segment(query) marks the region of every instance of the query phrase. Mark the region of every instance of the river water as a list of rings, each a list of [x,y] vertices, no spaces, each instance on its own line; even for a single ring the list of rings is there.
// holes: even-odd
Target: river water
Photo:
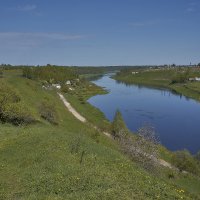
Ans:
[[[92,82],[110,91],[108,94],[95,96],[89,99],[88,102],[101,110],[110,121],[112,121],[116,110],[119,109],[129,129],[135,132],[146,123],[153,125],[160,139],[160,142],[170,150],[179,150],[188,149],[192,153],[196,153],[200,148],[200,103],[196,101],[177,94],[171,91],[151,88],[134,85],[127,85],[116,81],[110,78],[110,75],[106,75],[99,79]]]

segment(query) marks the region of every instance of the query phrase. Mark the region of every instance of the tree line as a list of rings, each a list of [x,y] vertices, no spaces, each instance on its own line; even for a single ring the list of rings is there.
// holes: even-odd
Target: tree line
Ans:
[[[63,83],[67,81],[68,80],[72,80],[78,78],[78,75],[75,69],[71,67],[67,67],[51,66],[50,65],[48,66],[30,67],[23,67],[23,76],[30,79],[35,79],[42,80],[46,81],[50,83]]]

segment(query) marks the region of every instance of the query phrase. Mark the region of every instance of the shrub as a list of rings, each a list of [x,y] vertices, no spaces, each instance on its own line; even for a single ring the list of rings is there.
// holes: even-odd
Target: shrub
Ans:
[[[7,123],[11,123],[15,125],[28,124],[32,123],[36,121],[29,110],[23,103],[19,94],[5,82],[0,82],[0,121],[4,123],[9,122]]]
[[[196,160],[195,162],[195,160],[187,150],[182,150],[184,151],[179,151],[175,152],[175,153],[172,160],[173,165],[177,167],[180,171],[180,172],[185,171],[190,172],[194,174],[198,174],[200,173],[199,169],[199,165],[198,164]]]
[[[173,77],[172,78],[171,83],[173,84],[178,83],[182,83],[186,82],[187,79],[185,78],[186,77],[180,74],[178,75],[177,75]]]
[[[7,104],[4,109],[4,121],[7,122],[11,123],[15,125],[28,124],[33,123],[35,121],[33,117],[30,113],[26,106],[24,105],[20,102],[12,104]]]
[[[78,98],[81,104],[85,104],[86,103],[83,96],[79,96],[79,98]]]
[[[190,71],[188,68],[187,70],[183,72],[179,72],[174,76],[173,76],[171,80],[171,84],[180,83],[184,83],[188,80]]]
[[[21,97],[20,96],[13,88],[9,87],[6,83],[1,81],[0,84],[0,106],[2,107],[7,104],[10,103],[16,103],[21,101]]]
[[[49,102],[49,100],[45,99],[46,100],[42,101],[39,107],[39,112],[41,117],[51,123],[51,124],[58,125],[58,118],[56,110],[54,103]]]

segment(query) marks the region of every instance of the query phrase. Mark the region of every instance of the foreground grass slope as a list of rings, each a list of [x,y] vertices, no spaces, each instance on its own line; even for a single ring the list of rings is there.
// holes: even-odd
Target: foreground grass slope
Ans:
[[[168,199],[200,199],[199,195],[196,191],[182,190],[185,186],[180,179],[180,184],[168,180],[164,177],[159,177],[145,171],[138,165],[121,153],[117,144],[113,141],[93,129],[88,124],[83,124],[76,119],[68,112],[59,98],[55,91],[42,90],[40,83],[21,77],[21,71],[7,71],[4,76],[3,81],[14,87],[22,97],[23,101],[31,110],[38,122],[37,124],[25,126],[14,126],[10,124],[0,124],[0,199],[40,200],[67,199]],[[39,106],[43,99],[47,99],[55,104],[58,115],[58,125],[53,125],[41,118],[39,113]]]

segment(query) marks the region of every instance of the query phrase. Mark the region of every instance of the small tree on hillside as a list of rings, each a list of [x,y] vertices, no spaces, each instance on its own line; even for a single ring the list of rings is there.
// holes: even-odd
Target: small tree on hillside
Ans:
[[[114,119],[112,125],[112,134],[114,138],[119,138],[119,139],[126,136],[128,132],[128,129],[119,110],[117,110],[115,114]]]

